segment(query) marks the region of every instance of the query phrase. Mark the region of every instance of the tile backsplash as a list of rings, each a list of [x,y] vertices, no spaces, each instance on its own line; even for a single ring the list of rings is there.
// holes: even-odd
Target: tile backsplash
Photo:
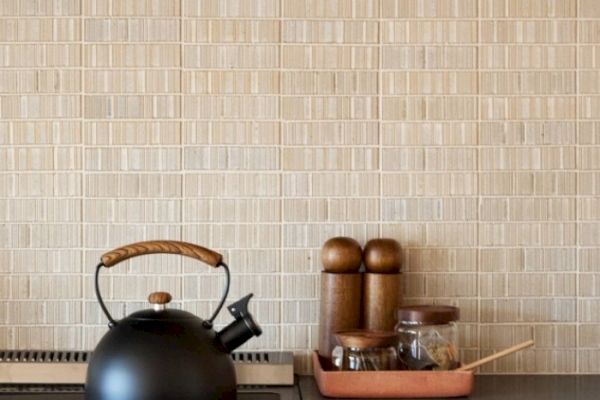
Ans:
[[[330,236],[345,235],[364,241],[381,236],[397,238],[404,248],[404,303],[451,303],[462,307],[461,344],[467,362],[533,336],[537,347],[482,368],[484,372],[551,373],[600,373],[600,1],[588,0],[4,0],[0,6],[0,348],[92,349],[107,327],[93,293],[93,271],[101,253],[129,242],[154,239],[186,240],[223,252],[233,272],[232,300],[254,291],[252,308],[265,333],[246,347],[296,351],[299,371],[310,371],[308,355],[317,344],[320,245]],[[191,260],[162,255],[135,259],[102,274],[102,289],[115,318],[142,307],[149,291],[171,291],[175,305],[207,317],[219,299],[223,276]]]

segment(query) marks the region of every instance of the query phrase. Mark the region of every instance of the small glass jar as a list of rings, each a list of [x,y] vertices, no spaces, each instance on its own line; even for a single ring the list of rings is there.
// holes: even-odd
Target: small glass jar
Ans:
[[[458,331],[456,322],[459,318],[459,309],[451,306],[420,305],[422,306],[412,306],[400,307],[397,311],[398,322],[395,329],[398,335],[398,358],[401,369],[418,370],[449,370],[457,368],[460,364],[458,358]]]
[[[367,371],[390,370],[397,369],[397,335],[393,332],[387,332],[363,330],[356,330],[335,333],[335,336],[340,346],[336,346],[333,350],[332,355],[332,362],[338,369],[348,371]]]

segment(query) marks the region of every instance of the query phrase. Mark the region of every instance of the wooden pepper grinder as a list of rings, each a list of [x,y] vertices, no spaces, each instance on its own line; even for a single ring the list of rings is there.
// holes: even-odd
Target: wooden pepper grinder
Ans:
[[[374,239],[367,242],[364,251],[364,261],[367,272],[364,274],[363,283],[362,328],[370,330],[393,331],[396,321],[395,314],[401,299],[401,276],[400,272],[401,262],[401,249],[399,243],[392,239]]]
[[[321,274],[321,289],[319,335],[319,355],[330,359],[332,351],[336,344],[334,333],[359,328],[361,308],[362,275],[358,273],[362,260],[362,253],[360,244],[355,239],[344,237],[336,237],[326,241],[322,248],[321,255],[324,270]]]

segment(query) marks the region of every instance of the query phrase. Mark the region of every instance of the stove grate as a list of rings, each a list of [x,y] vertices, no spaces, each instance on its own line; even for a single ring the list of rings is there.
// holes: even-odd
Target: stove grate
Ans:
[[[0,384],[46,384],[53,383],[69,385],[85,383],[87,364],[91,358],[93,352],[81,351],[23,350],[0,350]],[[284,352],[256,351],[254,352],[235,352],[231,354],[239,383],[243,385],[263,384],[270,385],[293,385],[293,352]]]
[[[84,393],[84,385],[60,385],[38,384],[0,384],[0,394],[10,394],[27,393],[31,394],[36,393]]]
[[[69,362],[74,362],[79,363],[88,361],[91,352],[81,351],[52,351],[30,350],[0,350],[0,362],[62,362],[60,363]]]

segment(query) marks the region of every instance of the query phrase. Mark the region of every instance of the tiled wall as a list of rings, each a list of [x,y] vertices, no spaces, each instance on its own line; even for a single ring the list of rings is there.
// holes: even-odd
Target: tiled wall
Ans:
[[[552,373],[600,373],[600,2],[593,0],[6,0],[0,2],[0,348],[92,348],[107,328],[94,298],[92,272],[101,252],[140,239],[174,239],[194,242],[222,251],[234,272],[231,300],[252,291],[257,295],[252,308],[266,333],[249,348],[295,350],[299,369],[307,372],[309,350],[317,346],[319,246],[330,236],[347,235],[362,241],[382,235],[399,239],[405,250],[405,302],[454,303],[462,308],[461,340],[464,360],[471,360],[534,335],[537,347],[484,368],[485,372]],[[222,276],[192,261],[172,256],[143,257],[104,273],[101,287],[116,318],[143,306],[148,292],[160,289],[172,292],[176,305],[208,317],[221,291]]]

